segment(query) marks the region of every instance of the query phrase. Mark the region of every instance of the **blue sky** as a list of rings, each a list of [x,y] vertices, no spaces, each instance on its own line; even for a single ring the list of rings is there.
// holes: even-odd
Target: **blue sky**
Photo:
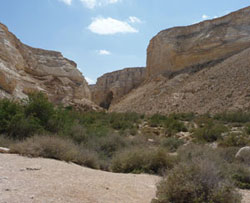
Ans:
[[[1,0],[0,9],[0,21],[9,27],[9,30],[12,32],[24,43],[34,47],[58,51],[62,52],[64,56],[76,62],[80,70],[88,80],[93,82],[102,74],[127,67],[132,67],[145,66],[146,62],[146,50],[150,39],[160,31],[164,29],[172,27],[192,24],[204,20],[224,15],[228,13],[250,5],[250,0]]]

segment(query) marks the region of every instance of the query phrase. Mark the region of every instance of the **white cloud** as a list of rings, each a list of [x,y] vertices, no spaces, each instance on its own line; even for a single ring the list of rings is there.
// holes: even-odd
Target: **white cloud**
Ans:
[[[208,17],[205,13],[203,16],[202,14],[202,19],[205,20],[209,18],[209,15]]]
[[[95,81],[88,77],[85,77],[85,78],[89,85],[90,84],[95,84]]]
[[[111,35],[119,33],[136,33],[139,31],[137,30],[126,22],[124,21],[120,21],[116,19],[110,18],[112,17],[104,18],[100,17],[98,18],[93,19],[92,23],[88,26],[88,28],[91,32],[102,35]]]
[[[80,0],[87,8],[92,9],[93,9],[98,6],[102,6],[110,4],[114,4],[119,2],[122,0]]]
[[[133,23],[141,23],[142,21],[138,18],[134,16],[130,16],[129,19],[130,22]]]
[[[72,0],[58,0],[68,5],[71,5],[72,4]]]
[[[91,9],[95,8],[97,4],[97,0],[80,0],[86,7]]]
[[[99,50],[98,53],[100,55],[111,55],[111,52],[107,50]]]

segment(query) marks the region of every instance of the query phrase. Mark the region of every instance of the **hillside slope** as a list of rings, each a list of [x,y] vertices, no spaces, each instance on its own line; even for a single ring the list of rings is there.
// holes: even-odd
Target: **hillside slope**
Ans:
[[[126,112],[129,111],[148,114],[161,113],[165,114],[175,112],[192,112],[200,114],[239,110],[250,110],[250,10],[250,6],[220,18],[206,21],[190,26],[170,28],[162,31],[151,40],[148,49],[147,57],[146,78],[142,85],[135,89],[127,95],[118,103],[111,105],[110,111]]]
[[[226,111],[241,110],[250,110],[250,49],[249,49],[235,55],[212,67],[206,68],[194,74],[182,73],[170,79],[161,75],[152,79],[129,94],[121,101],[117,104],[113,105],[110,110],[121,112],[131,111],[150,114],[159,113],[184,112],[193,112],[201,114],[209,112],[213,113]]]

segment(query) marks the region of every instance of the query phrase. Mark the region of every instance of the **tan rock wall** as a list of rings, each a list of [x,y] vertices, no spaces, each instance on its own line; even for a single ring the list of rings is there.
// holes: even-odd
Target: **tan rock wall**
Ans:
[[[121,98],[128,93],[133,89],[137,87],[144,81],[145,75],[145,68],[127,68],[122,70],[113,72],[112,73],[108,73],[98,78],[96,85],[92,86],[91,88],[92,96],[92,100],[97,104],[105,108],[109,107],[111,103],[115,103],[116,102]]]
[[[41,91],[47,94],[51,100],[56,103],[62,103],[66,105],[75,105],[75,101],[86,103],[86,99],[91,100],[91,94],[87,83],[85,79],[77,68],[76,63],[65,58],[64,58],[60,52],[51,51],[33,48],[23,44],[9,31],[5,25],[0,24],[0,97],[17,98],[21,99],[27,97],[27,94],[34,91]]]
[[[246,8],[217,19],[205,21],[194,25],[183,27],[176,27],[162,31],[151,40],[147,52],[147,77],[152,77],[161,74],[167,74],[187,68],[200,66],[204,65],[225,59],[245,49],[250,47],[250,7]]]

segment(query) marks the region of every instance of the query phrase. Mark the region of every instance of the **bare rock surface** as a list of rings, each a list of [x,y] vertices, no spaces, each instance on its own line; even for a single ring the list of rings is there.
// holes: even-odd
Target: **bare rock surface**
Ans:
[[[151,40],[147,52],[147,77],[151,77],[160,74],[170,74],[173,72],[180,71],[184,69],[187,71],[194,71],[217,63],[245,49],[250,47],[250,7],[248,7],[217,19],[209,20],[196,24],[188,26],[171,28],[162,31]]]
[[[125,69],[105,74],[103,76],[99,77],[96,84],[91,87],[92,99],[96,104],[101,106],[105,108],[109,107],[111,103],[115,103],[121,98],[132,90],[139,86],[144,80],[145,76],[145,68],[125,68]]]
[[[250,7],[238,11],[221,18],[203,22],[202,23],[190,26],[170,29],[162,32],[151,41],[148,52],[147,75],[145,82],[136,89],[133,90],[121,100],[117,103],[111,105],[110,111],[126,112],[129,111],[150,114],[161,113],[166,114],[174,112],[192,112],[200,114],[242,110],[245,111],[250,111],[250,47],[250,27]],[[174,52],[174,54],[168,54],[168,52]],[[219,43],[217,46],[212,43]]]
[[[0,154],[0,202],[3,203],[53,203],[117,203],[150,203],[151,199],[154,198],[156,190],[156,183],[161,179],[157,176],[145,175],[121,174],[117,174],[85,168],[77,165],[49,159],[37,158],[28,158],[17,155],[5,154]]]
[[[27,94],[36,91],[41,91],[48,95],[51,101],[55,103],[62,103],[68,105],[72,105],[76,104],[81,105],[86,102],[82,99],[91,99],[91,94],[87,83],[85,79],[77,68],[75,63],[63,57],[60,52],[51,51],[33,48],[23,44],[8,29],[5,25],[0,24],[0,98],[7,98],[22,99],[27,97]]]
[[[171,79],[165,77],[160,75],[134,90],[130,93],[118,103],[112,106],[110,110],[119,112],[134,111],[134,112],[151,114],[158,113],[163,113],[167,114],[173,112],[192,112],[202,114],[209,112],[214,113],[228,111],[234,111],[241,110],[245,111],[250,109],[250,61],[250,49],[248,49],[229,58],[217,65],[200,71],[194,74],[180,74]]]

